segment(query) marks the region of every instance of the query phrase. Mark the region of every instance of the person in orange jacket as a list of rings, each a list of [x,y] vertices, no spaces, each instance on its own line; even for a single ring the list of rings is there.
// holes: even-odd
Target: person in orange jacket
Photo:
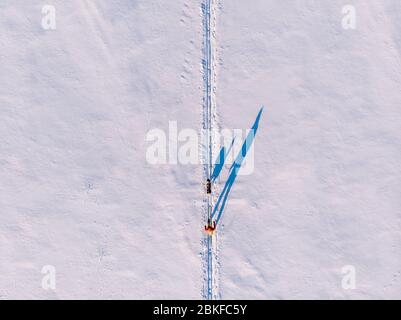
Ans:
[[[214,220],[211,224],[209,219],[207,226],[206,224],[205,227],[205,231],[208,235],[212,236],[216,229],[216,223]]]

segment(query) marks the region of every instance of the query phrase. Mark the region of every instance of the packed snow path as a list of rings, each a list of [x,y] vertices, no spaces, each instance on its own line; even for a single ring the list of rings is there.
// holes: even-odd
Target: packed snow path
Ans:
[[[213,24],[214,0],[205,0],[202,5],[204,34],[203,57],[204,85],[203,115],[204,143],[203,148],[204,152],[203,157],[205,161],[204,168],[206,179],[211,179],[213,171],[213,136],[212,134],[215,110],[214,97],[213,98],[214,86],[213,43],[212,39],[213,31]],[[204,298],[210,300],[218,298],[216,278],[216,235],[212,236],[205,235],[204,243],[205,261],[206,268],[205,272],[206,284],[205,282]],[[211,195],[206,195],[206,199],[205,221],[210,221],[213,208],[213,200]]]

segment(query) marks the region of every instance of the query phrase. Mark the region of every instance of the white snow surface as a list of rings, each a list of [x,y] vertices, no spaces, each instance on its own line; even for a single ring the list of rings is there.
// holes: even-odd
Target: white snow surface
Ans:
[[[146,162],[146,133],[155,127],[168,131],[169,121],[177,121],[179,129],[190,128],[200,131],[202,124],[202,16],[200,0],[49,0],[46,4],[56,6],[58,29],[49,31],[41,27],[43,0],[2,0],[0,7],[0,299],[201,299],[204,282],[202,266],[203,190],[202,165],[152,165]],[[216,98],[219,126],[223,128],[250,128],[261,106],[265,106],[255,144],[255,169],[252,175],[237,177],[219,229],[219,289],[222,299],[400,299],[401,294],[401,6],[398,0],[347,1],[356,8],[357,26],[355,30],[344,30],[341,25],[343,0],[274,0],[218,0],[216,43],[218,53]],[[57,290],[43,290],[41,269],[48,264],[56,268]],[[342,289],[342,267],[353,265],[356,271],[356,289]]]

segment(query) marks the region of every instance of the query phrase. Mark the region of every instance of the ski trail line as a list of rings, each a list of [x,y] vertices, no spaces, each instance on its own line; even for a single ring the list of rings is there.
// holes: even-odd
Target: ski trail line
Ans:
[[[204,87],[203,110],[203,146],[204,172],[205,180],[212,180],[213,170],[213,157],[214,153],[213,134],[213,129],[215,126],[215,115],[216,113],[214,92],[215,90],[214,67],[214,47],[213,42],[214,28],[215,0],[202,0],[203,26],[204,37],[203,44],[203,77]],[[210,236],[205,234],[204,243],[204,257],[205,275],[204,294],[203,292],[204,299],[211,300],[218,299],[217,272],[217,240],[216,235]],[[205,200],[204,221],[210,221],[212,216],[213,202],[213,198],[211,194],[207,194]]]

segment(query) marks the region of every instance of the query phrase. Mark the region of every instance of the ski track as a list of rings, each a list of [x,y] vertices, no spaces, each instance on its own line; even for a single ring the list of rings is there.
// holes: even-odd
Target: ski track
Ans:
[[[217,161],[221,161],[222,153],[226,153],[224,148],[217,154],[217,144],[213,139],[214,133],[217,128],[217,119],[215,97],[216,89],[215,40],[216,32],[215,28],[216,24],[216,0],[203,0],[202,7],[204,36],[203,55],[203,59],[202,63],[203,67],[204,93],[203,106],[203,135],[202,156],[204,160],[204,180],[209,179],[214,183],[222,168],[218,168],[218,163],[214,164],[214,156],[216,153],[218,157]],[[253,142],[259,123],[263,108],[259,112],[252,129],[254,134],[248,136],[236,160],[233,165],[229,180],[225,184],[223,191],[216,200],[213,196],[216,192],[215,183],[212,187],[212,196],[207,194],[204,200],[204,218],[206,224],[209,221],[216,221],[216,225],[219,225],[220,220],[239,169],[245,156]],[[203,297],[208,300],[215,300],[220,298],[218,282],[220,264],[218,260],[218,243],[217,232],[213,236],[205,235],[203,242],[204,270],[205,278]]]
[[[214,17],[215,11],[215,4],[214,0],[205,0],[202,4],[204,37],[203,54],[203,59],[202,63],[203,67],[204,91],[203,110],[203,153],[203,159],[205,160],[204,169],[204,180],[211,179],[213,171],[213,158],[215,146],[212,137],[212,132],[216,125],[215,89],[215,67],[213,58],[215,54],[214,49],[213,37],[215,34],[215,21]],[[205,280],[203,298],[210,300],[219,299],[217,279],[218,279],[217,240],[216,234],[211,237],[206,234],[203,242],[204,250],[204,268]],[[211,215],[214,199],[206,194],[204,210],[205,224]]]

